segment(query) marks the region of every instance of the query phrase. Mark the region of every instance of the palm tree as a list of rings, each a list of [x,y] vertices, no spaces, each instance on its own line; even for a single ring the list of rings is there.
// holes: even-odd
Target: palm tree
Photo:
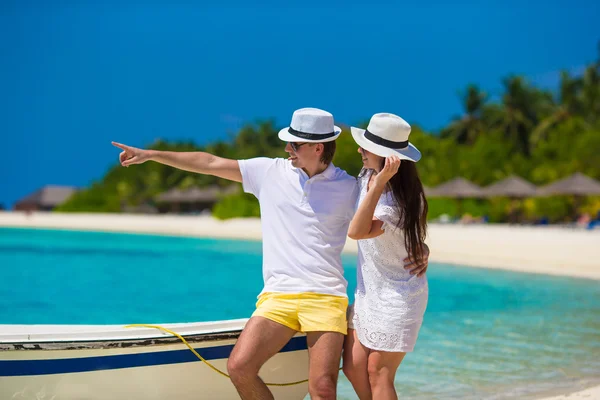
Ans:
[[[582,80],[582,85],[581,98],[584,111],[584,117],[588,122],[593,123],[599,121],[600,115],[600,55],[599,60],[587,68],[584,73]]]
[[[253,157],[257,154],[261,154],[267,156],[273,156],[283,153],[283,148],[277,136],[278,131],[273,120],[267,120],[247,124],[242,127],[237,134],[234,140],[236,152],[235,157],[240,159]]]
[[[493,127],[497,127],[504,131],[506,136],[515,143],[518,149],[528,158],[531,153],[530,135],[539,122],[552,112],[554,105],[551,93],[532,87],[521,77],[514,76],[503,80],[505,92],[502,98],[502,106],[496,105],[489,107],[485,111],[486,118],[489,118]]]
[[[531,143],[534,146],[546,137],[548,130],[554,126],[570,117],[577,116],[581,117],[584,124],[588,128],[599,120],[600,110],[600,42],[599,44],[599,56],[598,60],[587,67],[582,77],[572,77],[564,70],[561,74],[561,79],[559,91],[558,105],[552,113],[546,118],[540,122],[531,135]]]
[[[473,144],[484,128],[481,118],[483,108],[487,99],[487,95],[478,88],[479,87],[471,83],[467,88],[465,93],[461,96],[463,105],[464,113],[462,117],[455,117],[448,127],[441,132],[442,137],[452,137],[460,144]]]
[[[568,72],[562,71],[557,105],[549,116],[540,121],[531,134],[531,146],[535,147],[540,141],[545,139],[549,130],[554,126],[570,117],[583,114],[583,104],[581,96],[582,80],[578,78],[571,77]]]

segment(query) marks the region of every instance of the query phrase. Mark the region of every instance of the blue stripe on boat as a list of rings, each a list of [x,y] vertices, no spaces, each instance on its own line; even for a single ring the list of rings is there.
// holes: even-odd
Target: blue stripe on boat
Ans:
[[[24,360],[0,360],[0,377],[59,374],[85,372],[116,369],[195,362],[201,361],[188,349],[178,350],[144,353],[76,358],[58,359]],[[233,345],[220,346],[194,349],[207,360],[221,359],[228,358],[233,348]],[[294,337],[282,348],[281,352],[289,352],[307,349],[306,337]]]

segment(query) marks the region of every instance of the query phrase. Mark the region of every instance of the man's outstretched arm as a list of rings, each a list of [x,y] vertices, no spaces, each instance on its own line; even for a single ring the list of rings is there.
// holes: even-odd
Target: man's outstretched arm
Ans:
[[[237,182],[242,182],[242,177],[239,166],[238,161],[219,157],[205,152],[176,152],[140,149],[115,142],[111,143],[122,150],[119,157],[121,165],[126,167],[136,164],[141,164],[147,161],[153,161],[187,171],[216,176],[222,178]]]

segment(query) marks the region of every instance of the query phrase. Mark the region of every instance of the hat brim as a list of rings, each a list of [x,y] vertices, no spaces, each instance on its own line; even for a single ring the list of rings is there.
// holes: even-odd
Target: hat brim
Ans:
[[[287,127],[279,131],[278,136],[282,141],[287,142],[297,142],[320,143],[333,141],[337,139],[341,133],[341,129],[337,126],[334,126],[334,131],[335,135],[324,139],[308,140],[310,139],[301,138],[292,134],[288,131],[290,127]]]
[[[362,148],[381,157],[397,156],[401,159],[405,159],[410,161],[417,162],[421,159],[421,153],[415,146],[409,143],[407,147],[403,149],[393,149],[375,143],[369,140],[364,137],[366,130],[358,128],[351,127],[351,133],[356,143]]]

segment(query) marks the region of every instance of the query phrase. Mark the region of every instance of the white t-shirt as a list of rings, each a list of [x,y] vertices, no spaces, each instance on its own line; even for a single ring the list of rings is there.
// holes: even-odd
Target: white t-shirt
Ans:
[[[239,161],[244,191],[255,195],[260,202],[263,243],[263,271],[264,287],[261,293],[268,292],[298,293],[307,292],[346,296],[347,282],[344,277],[341,256],[359,192],[357,180],[332,164],[323,172],[310,178],[303,170],[293,167],[290,161],[280,158],[256,158]]]

